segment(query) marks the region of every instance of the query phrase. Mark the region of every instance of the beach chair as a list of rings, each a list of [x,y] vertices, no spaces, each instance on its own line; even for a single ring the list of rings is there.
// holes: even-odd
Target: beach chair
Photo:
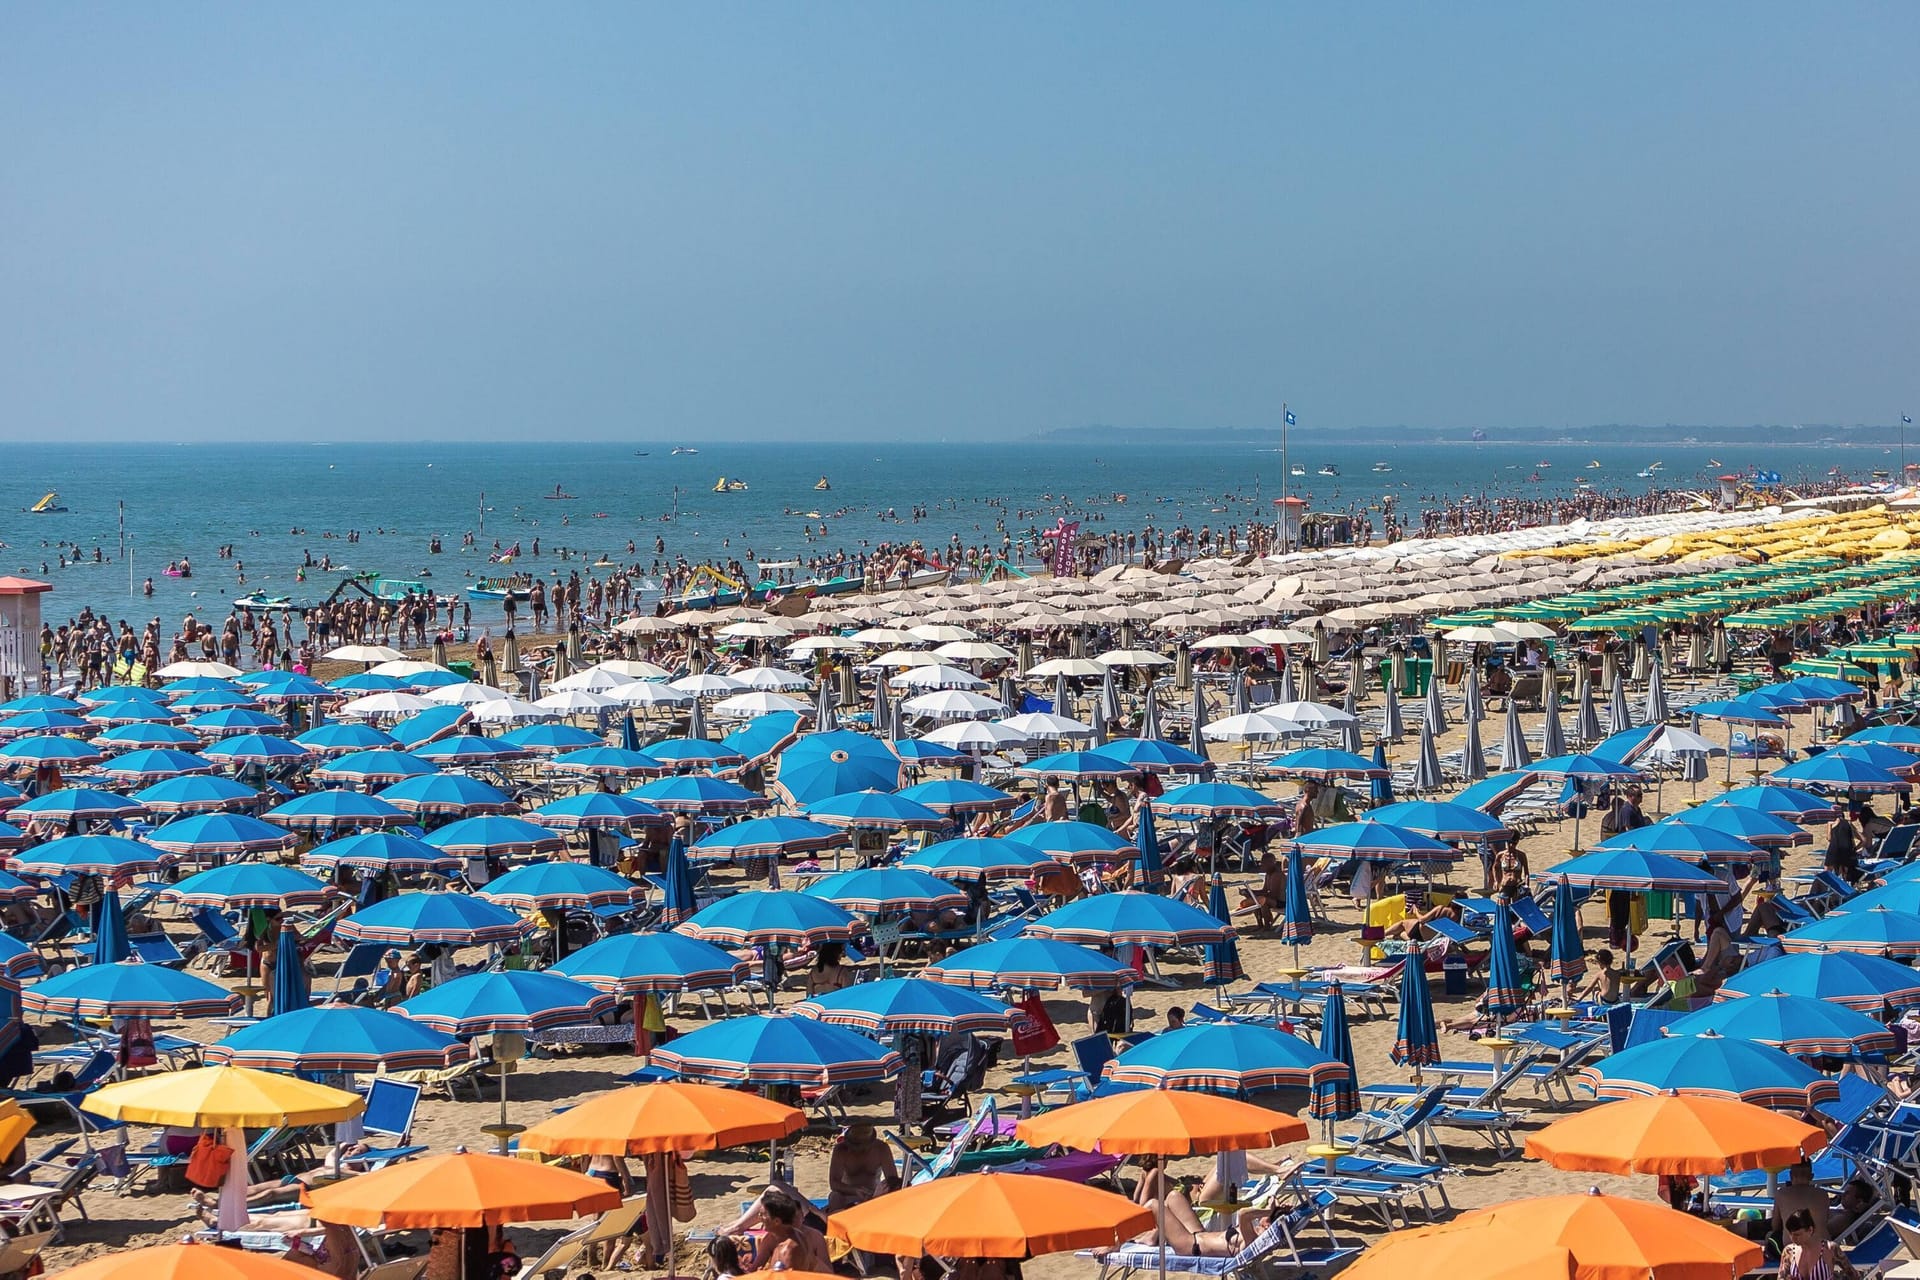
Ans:
[[[1893,827],[1883,837],[1875,857],[1882,861],[1906,862],[1914,850],[1916,839],[1920,839],[1920,825],[1911,823]]]
[[[589,1271],[595,1266],[589,1254],[596,1245],[613,1242],[634,1231],[641,1220],[645,1208],[644,1197],[636,1196],[625,1199],[619,1207],[606,1211],[597,1218],[557,1238],[540,1257],[524,1262],[518,1275],[526,1280],[540,1280],[544,1277],[563,1277],[579,1269],[576,1265],[586,1258]]]
[[[145,963],[171,968],[185,967],[186,957],[166,933],[143,933],[128,935],[127,942],[133,957]]]
[[[190,945],[190,964],[204,968],[222,967],[224,973],[233,974],[233,963],[245,954],[246,947],[240,932],[216,908],[204,907],[189,912],[189,919],[199,935]]]
[[[54,1228],[42,1228],[7,1238],[0,1245],[0,1280],[13,1280],[31,1274],[43,1248],[54,1241],[58,1233]]]
[[[1218,1277],[1224,1280],[1249,1280],[1262,1276],[1283,1277],[1287,1280],[1327,1280],[1361,1253],[1357,1247],[1340,1247],[1326,1222],[1334,1196],[1316,1195],[1307,1198],[1272,1222],[1232,1257],[1220,1258],[1179,1255],[1162,1246],[1127,1244],[1096,1258],[1090,1250],[1076,1255],[1100,1262],[1099,1280],[1131,1280],[1161,1273]],[[1326,1245],[1304,1245],[1302,1239],[1317,1221],[1326,1232]]]
[[[431,1148],[423,1145],[409,1145],[410,1132],[423,1090],[422,1085],[379,1076],[366,1089],[366,1106],[360,1121],[363,1132],[370,1137],[390,1139],[393,1145],[382,1148],[373,1148],[342,1161],[343,1165],[358,1173],[376,1170],[426,1152]]]
[[[89,1218],[81,1196],[101,1170],[99,1153],[88,1150],[76,1155],[63,1148],[57,1157],[50,1153],[27,1163],[19,1172],[13,1185],[0,1188],[0,1207],[8,1206],[15,1200],[11,1193],[40,1192],[39,1207],[52,1217],[56,1242],[63,1234],[60,1219],[61,1212],[70,1205],[84,1221]],[[36,1174],[45,1175],[36,1181]]]
[[[1576,1100],[1571,1087],[1580,1069],[1599,1053],[1608,1040],[1604,1034],[1561,1033],[1552,1028],[1536,1027],[1528,1030],[1523,1038],[1542,1053],[1555,1053],[1559,1056],[1552,1062],[1533,1061],[1516,1077],[1514,1083],[1525,1082],[1532,1086],[1536,1095],[1550,1106],[1572,1105]],[[1429,1073],[1459,1085],[1494,1075],[1492,1062],[1469,1062],[1442,1062],[1425,1069]]]
[[[106,1049],[94,1049],[84,1060],[78,1069],[74,1071],[71,1088],[62,1091],[0,1090],[0,1098],[9,1098],[31,1111],[41,1108],[53,1109],[63,1115],[68,1112],[77,1112],[80,1103],[92,1088],[113,1076],[119,1067],[114,1053]]]
[[[1413,1160],[1425,1163],[1428,1150],[1432,1150],[1436,1157],[1435,1163],[1445,1165],[1446,1157],[1432,1126],[1433,1119],[1443,1105],[1450,1085],[1441,1083],[1433,1085],[1398,1106],[1363,1112],[1359,1118],[1363,1127],[1357,1133],[1339,1136],[1339,1143],[1352,1147],[1356,1154],[1390,1149],[1396,1143],[1403,1147]]]

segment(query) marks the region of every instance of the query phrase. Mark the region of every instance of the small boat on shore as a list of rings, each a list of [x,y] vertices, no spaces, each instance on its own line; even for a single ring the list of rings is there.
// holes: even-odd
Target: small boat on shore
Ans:
[[[472,600],[504,600],[510,595],[518,601],[530,598],[530,582],[523,575],[510,578],[481,578],[467,588],[467,595]]]

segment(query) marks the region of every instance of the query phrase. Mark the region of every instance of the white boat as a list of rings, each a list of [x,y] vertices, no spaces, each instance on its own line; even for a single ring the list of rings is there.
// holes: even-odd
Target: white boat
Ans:
[[[1325,464],[1320,467],[1316,474],[1323,477],[1338,477],[1340,473],[1337,467],[1331,464]]]
[[[1296,477],[1304,477],[1307,473],[1306,469],[1303,465],[1295,464],[1290,467],[1290,475]]]
[[[671,455],[696,454],[700,451],[694,448],[681,446],[671,449]]]
[[[1390,465],[1384,462],[1376,462],[1371,469],[1373,473],[1390,473],[1393,469]]]

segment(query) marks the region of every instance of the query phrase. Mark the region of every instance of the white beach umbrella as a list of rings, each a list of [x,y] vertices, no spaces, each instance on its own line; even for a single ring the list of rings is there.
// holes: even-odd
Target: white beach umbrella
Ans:
[[[718,630],[715,635],[720,638],[752,640],[759,639],[789,639],[793,633],[791,628],[775,620],[763,618],[732,623]]]
[[[1146,667],[1170,666],[1174,663],[1173,659],[1154,651],[1134,649],[1136,650],[1117,650],[1097,655],[1094,661],[1105,667],[1125,666]]]
[[[1249,637],[1267,646],[1285,646],[1299,644],[1309,644],[1313,642],[1313,636],[1307,632],[1292,628],[1261,628],[1248,632]]]
[[[533,722],[555,719],[560,713],[515,697],[506,697],[474,704],[469,710],[475,722],[486,724]]]
[[[571,689],[552,692],[532,703],[536,707],[555,714],[570,715],[590,714],[605,709],[621,705],[618,699],[606,694],[583,689]]]
[[[1031,740],[1076,739],[1090,735],[1093,727],[1076,719],[1048,712],[1031,712],[1007,717],[998,721],[1000,725],[1020,733]]]
[[[578,671],[553,681],[548,686],[549,692],[564,692],[576,690],[603,693],[630,681],[633,677],[624,676],[595,665]]]
[[[713,708],[714,715],[725,718],[744,719],[777,712],[791,712],[802,715],[813,714],[814,704],[789,695],[769,690],[755,690],[728,697],[716,703]]]
[[[1099,663],[1089,659],[1071,658],[1058,658],[1040,662],[1023,673],[1026,677],[1043,678],[1061,677],[1078,678],[1099,678],[1105,674],[1106,668]]]
[[[889,684],[893,689],[915,689],[922,690],[945,689],[978,689],[987,687],[987,682],[961,669],[949,666],[916,667],[890,679]]]
[[[429,661],[402,657],[380,662],[371,669],[371,674],[383,675],[398,678],[404,678],[423,674],[448,672],[451,668]]]
[[[791,657],[800,657],[823,651],[845,651],[863,649],[864,645],[850,637],[831,634],[807,636],[788,646],[785,652]]]
[[[1264,741],[1307,733],[1307,726],[1262,712],[1249,712],[1225,717],[1202,726],[1202,734],[1206,739],[1214,741]]]
[[[928,651],[906,650],[896,649],[880,655],[865,665],[869,667],[905,669],[909,668],[938,666],[943,665],[938,657]]]
[[[1335,726],[1355,722],[1356,717],[1346,710],[1326,704],[1309,701],[1286,701],[1273,703],[1262,709],[1262,713],[1296,722],[1310,727]]]
[[[982,661],[1012,659],[1015,655],[1003,646],[989,642],[976,640],[946,642],[932,651],[934,656],[951,661]]]
[[[411,715],[430,709],[437,704],[423,697],[401,691],[383,691],[347,701],[335,712],[338,716],[346,718]]]
[[[384,645],[350,644],[330,650],[323,656],[328,659],[371,664],[406,660],[407,655],[401,651]]]
[[[1028,740],[1016,731],[988,721],[962,721],[946,724],[925,735],[925,740],[957,750],[973,752],[987,752],[1024,744]]]
[[[651,681],[636,681],[618,686],[607,693],[609,697],[628,707],[683,706],[695,701],[695,696],[681,691],[667,684]]]
[[[672,674],[665,668],[649,661],[628,659],[609,659],[596,664],[588,670],[610,673],[623,681],[648,680],[665,680]]]
[[[740,682],[746,687],[753,690],[778,692],[813,688],[813,681],[804,675],[790,670],[763,666],[732,673],[731,678]]]
[[[854,633],[851,639],[868,647],[910,646],[922,642],[909,631],[895,628],[879,627],[872,627]]]
[[[430,690],[422,696],[429,702],[444,705],[472,705],[508,698],[508,693],[494,687],[469,681],[461,684],[446,685]]]
[[[978,638],[976,633],[964,627],[950,624],[923,623],[908,628],[909,634],[924,642],[933,643],[947,643],[974,640]]]
[[[695,697],[715,697],[746,691],[747,686],[732,677],[714,672],[707,672],[685,677],[669,682],[669,687]]]
[[[244,673],[238,668],[215,661],[191,660],[167,664],[154,673],[157,677],[170,680],[200,677],[204,678],[231,679]]]
[[[912,715],[945,720],[983,719],[1006,715],[1008,706],[997,698],[965,689],[942,689],[912,697],[903,703],[903,709]]]

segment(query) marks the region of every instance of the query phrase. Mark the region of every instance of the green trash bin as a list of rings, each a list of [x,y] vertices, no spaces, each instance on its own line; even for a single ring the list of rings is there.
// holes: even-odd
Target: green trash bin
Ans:
[[[451,660],[447,665],[452,672],[470,681],[474,678],[475,668],[472,660]]]
[[[1425,696],[1433,676],[1433,659],[1424,657],[1410,660],[1407,665],[1408,686],[1402,693],[1408,696]]]

